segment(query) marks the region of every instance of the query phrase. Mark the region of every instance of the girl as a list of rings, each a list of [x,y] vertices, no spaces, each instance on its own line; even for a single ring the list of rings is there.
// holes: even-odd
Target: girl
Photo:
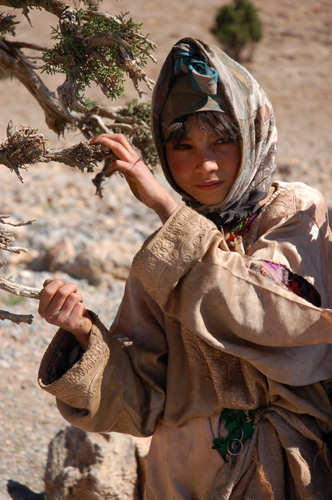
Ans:
[[[327,391],[332,372],[332,313],[328,294],[327,261],[329,229],[326,206],[320,193],[301,183],[271,182],[275,161],[277,135],[272,108],[262,89],[248,72],[218,49],[186,37],[175,45],[164,63],[153,95],[153,131],[163,170],[169,183],[182,196],[184,204],[179,205],[151,174],[126,139],[122,135],[106,134],[93,140],[110,148],[118,158],[109,169],[123,172],[135,196],[159,215],[163,226],[147,240],[134,259],[122,303],[109,332],[94,313],[86,311],[75,286],[58,280],[47,281],[40,301],[40,315],[60,328],[41,361],[39,384],[56,397],[60,412],[71,423],[86,430],[98,432],[115,431],[141,436],[153,435],[148,461],[144,499],[277,499],[327,499],[331,497],[332,480],[330,456],[325,441],[332,428],[332,411]]]

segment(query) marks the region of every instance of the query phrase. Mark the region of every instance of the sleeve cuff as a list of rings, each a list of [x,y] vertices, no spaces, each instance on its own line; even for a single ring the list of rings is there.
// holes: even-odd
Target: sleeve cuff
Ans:
[[[74,336],[65,330],[59,329],[47,349],[42,359],[38,375],[38,381],[41,388],[52,394],[65,400],[67,404],[78,407],[82,407],[82,394],[78,402],[76,394],[79,394],[78,386],[81,386],[83,392],[88,390],[89,384],[88,380],[100,365],[106,363],[109,356],[109,349],[107,341],[108,331],[100,321],[96,314],[89,312],[93,320],[93,324],[89,340],[89,346],[86,351],[80,350],[76,361],[69,358],[74,354],[73,349],[80,347]],[[52,375],[52,364],[59,355],[59,352],[64,354],[66,362],[60,371],[58,379]],[[73,365],[70,361],[74,361]]]

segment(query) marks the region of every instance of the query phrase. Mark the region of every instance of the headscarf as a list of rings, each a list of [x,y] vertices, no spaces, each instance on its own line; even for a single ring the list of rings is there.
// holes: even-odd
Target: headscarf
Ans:
[[[152,101],[152,127],[154,139],[164,173],[171,186],[181,195],[185,203],[212,220],[219,226],[226,224],[234,225],[257,209],[259,202],[267,196],[272,182],[272,175],[275,169],[277,134],[272,106],[259,84],[245,68],[233,60],[217,47],[210,47],[203,42],[192,38],[184,38],[175,44],[165,61],[154,89]],[[239,141],[242,152],[241,162],[237,176],[230,190],[223,201],[217,205],[204,205],[186,193],[175,183],[168,166],[165,151],[165,130],[178,117],[205,110],[212,110],[221,112],[221,120],[227,122],[231,118],[239,132]]]

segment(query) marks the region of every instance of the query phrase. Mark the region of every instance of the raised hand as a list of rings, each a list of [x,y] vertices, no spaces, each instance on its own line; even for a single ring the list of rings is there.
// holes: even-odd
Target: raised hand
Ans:
[[[92,326],[92,322],[83,304],[81,295],[77,291],[76,285],[72,283],[67,283],[61,280],[45,280],[44,287],[40,298],[39,309],[39,314],[48,322],[72,333],[85,351],[88,346],[90,330]]]
[[[116,171],[120,171],[126,179],[131,190],[137,199],[156,212],[163,223],[164,223],[171,214],[177,207],[177,203],[172,197],[160,184],[153,175],[123,134],[103,134],[95,138],[91,139],[90,143],[99,143],[109,148],[115,155],[117,159],[110,162],[106,175]]]

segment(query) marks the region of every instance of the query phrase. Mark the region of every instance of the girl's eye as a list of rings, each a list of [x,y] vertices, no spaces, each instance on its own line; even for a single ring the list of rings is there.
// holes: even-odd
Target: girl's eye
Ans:
[[[174,150],[178,150],[182,151],[191,149],[191,146],[188,144],[184,143],[180,143],[178,144],[174,144],[173,148]]]
[[[233,142],[231,138],[229,137],[222,137],[224,138],[219,138],[216,142],[217,145],[224,144],[231,144]]]

